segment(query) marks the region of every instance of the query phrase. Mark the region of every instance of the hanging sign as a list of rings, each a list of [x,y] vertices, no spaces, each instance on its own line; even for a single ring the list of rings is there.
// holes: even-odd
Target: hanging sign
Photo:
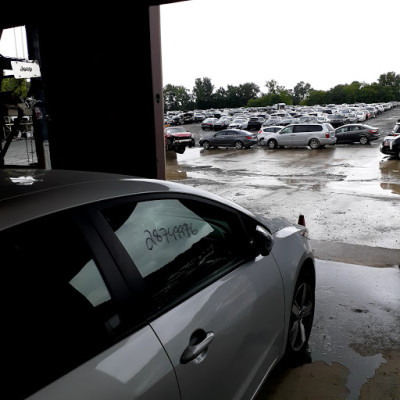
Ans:
[[[11,61],[12,70],[14,74],[14,77],[18,79],[40,77],[41,75],[39,64],[35,62],[34,62],[33,62]]]

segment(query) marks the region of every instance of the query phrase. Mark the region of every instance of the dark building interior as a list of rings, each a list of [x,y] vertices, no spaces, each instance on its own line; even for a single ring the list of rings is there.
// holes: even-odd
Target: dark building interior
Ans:
[[[39,5],[12,7],[1,15],[0,30],[21,25],[26,26],[29,58],[39,61],[42,77],[33,79],[31,90],[35,98],[43,99],[43,106],[46,116],[47,130],[44,139],[49,141],[51,168],[114,172],[150,178],[165,179],[165,157],[163,127],[162,81],[160,16],[160,5],[175,2],[162,0],[130,2],[130,8],[120,2],[82,9],[77,3],[71,2],[39,9]],[[35,138],[39,146],[43,138]]]

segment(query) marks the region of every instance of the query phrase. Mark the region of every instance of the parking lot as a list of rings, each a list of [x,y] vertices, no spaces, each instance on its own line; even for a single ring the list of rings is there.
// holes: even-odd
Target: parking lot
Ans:
[[[293,148],[270,150],[256,145],[247,150],[225,149],[204,150],[198,146],[188,149],[182,154],[167,152],[167,178],[216,193],[245,206],[254,212],[267,216],[281,215],[295,222],[299,214],[304,214],[317,261],[317,283],[316,316],[310,342],[309,357],[302,366],[283,365],[272,374],[259,394],[258,400],[279,399],[398,399],[400,391],[400,275],[400,160],[383,155],[378,148],[384,136],[389,133],[400,116],[400,109],[396,108],[368,121],[368,125],[380,128],[381,139],[367,145],[356,144],[328,146],[323,149]],[[213,133],[202,131],[198,123],[184,126],[198,138]]]

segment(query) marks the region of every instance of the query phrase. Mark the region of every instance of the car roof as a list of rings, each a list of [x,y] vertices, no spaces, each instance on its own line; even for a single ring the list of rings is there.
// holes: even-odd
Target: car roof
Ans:
[[[246,213],[251,214],[237,204],[205,191],[185,185],[169,181],[149,179],[117,174],[97,172],[53,170],[17,169],[1,169],[0,174],[0,230],[46,215],[99,201],[134,195],[153,193],[179,193],[200,196],[227,204]]]

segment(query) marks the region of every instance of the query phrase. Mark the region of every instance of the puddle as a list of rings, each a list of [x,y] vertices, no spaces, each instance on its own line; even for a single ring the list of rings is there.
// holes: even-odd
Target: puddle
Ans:
[[[378,354],[370,356],[363,356],[346,346],[339,346],[336,350],[334,354],[330,353],[325,353],[313,350],[311,352],[311,356],[312,362],[322,361],[329,365],[337,363],[345,367],[348,371],[348,373],[345,385],[349,392],[345,400],[355,400],[359,399],[362,387],[370,378],[374,377],[376,371],[382,364],[386,363],[386,361],[382,354]]]

